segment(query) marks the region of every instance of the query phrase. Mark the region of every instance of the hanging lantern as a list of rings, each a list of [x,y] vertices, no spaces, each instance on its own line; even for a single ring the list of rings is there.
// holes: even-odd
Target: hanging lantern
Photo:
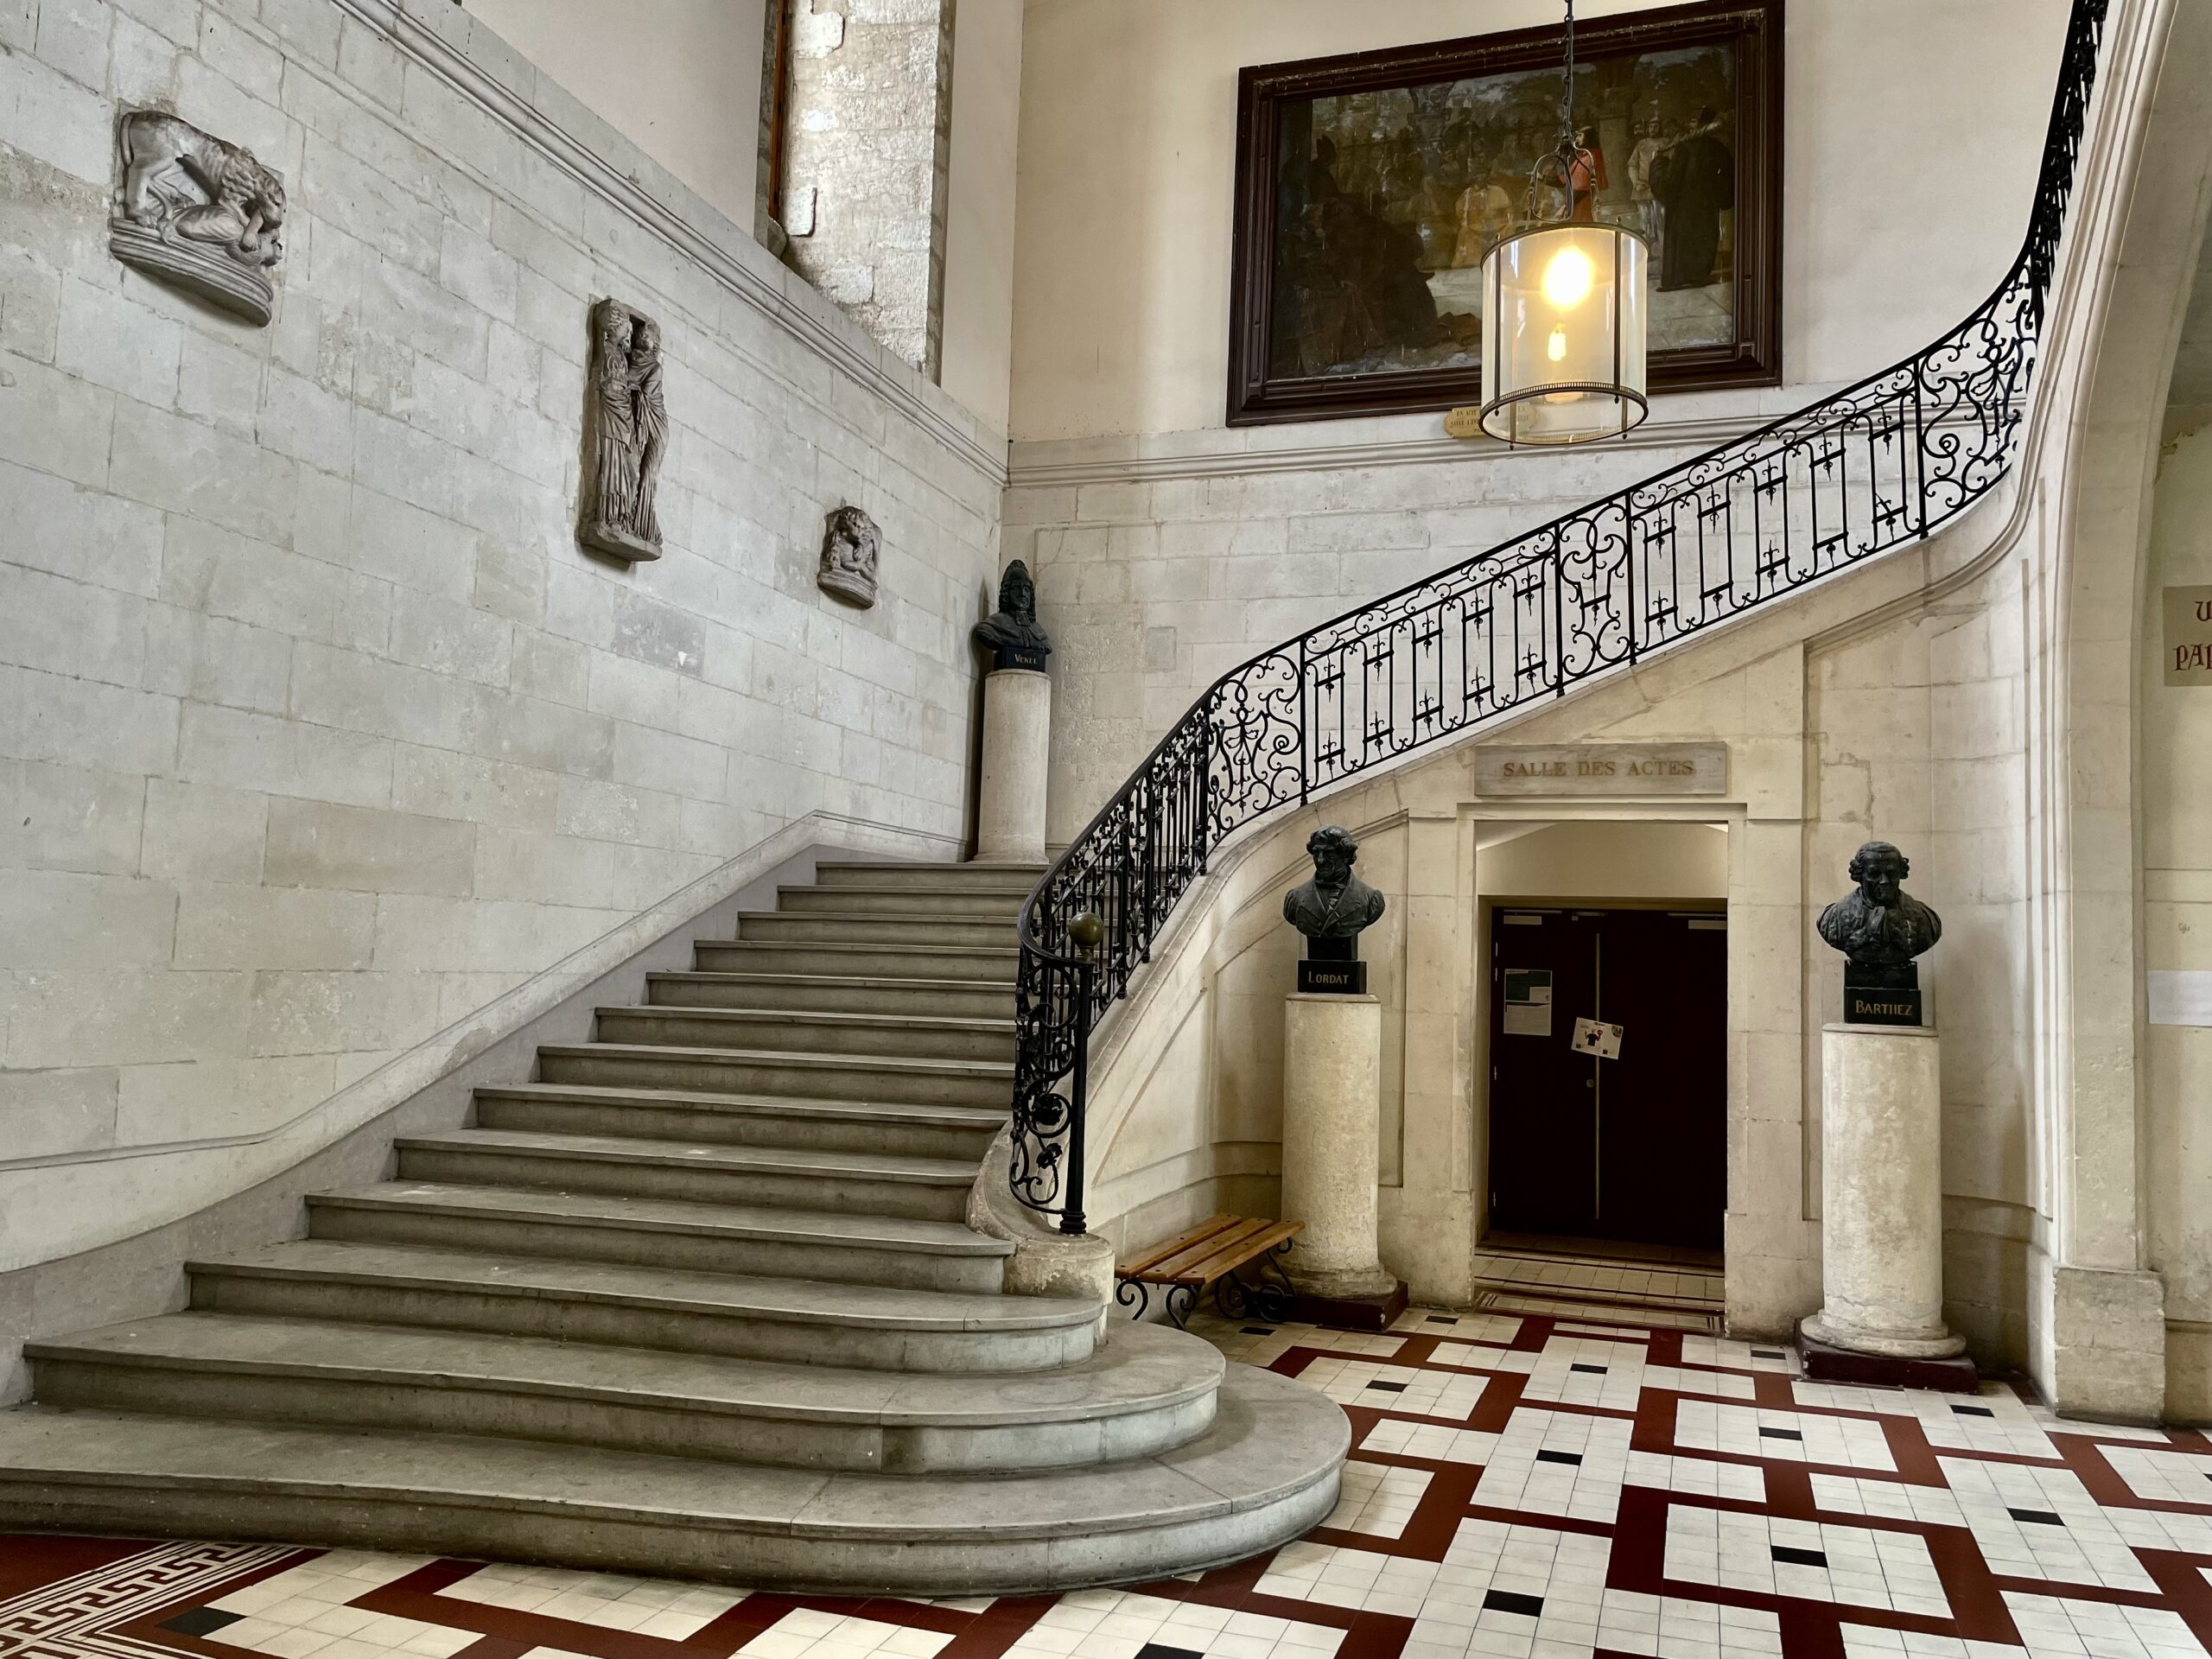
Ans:
[[[1639,232],[1594,219],[1598,159],[1580,141],[1573,119],[1574,67],[1573,0],[1567,0],[1566,82],[1559,146],[1532,169],[1522,226],[1497,242],[1484,259],[1481,430],[1515,445],[1569,444],[1624,434],[1646,417],[1648,245]]]

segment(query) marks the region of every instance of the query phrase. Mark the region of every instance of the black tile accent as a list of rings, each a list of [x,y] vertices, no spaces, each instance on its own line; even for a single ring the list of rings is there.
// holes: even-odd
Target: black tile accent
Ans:
[[[1248,1326],[1241,1328],[1241,1333],[1251,1336],[1270,1336],[1276,1333],[1273,1327]]]
[[[243,1619],[245,1616],[206,1606],[187,1610],[162,1622],[159,1628],[192,1636],[207,1636]]]
[[[1368,1389],[1395,1393],[1404,1392],[1407,1385],[1401,1382],[1381,1381],[1377,1380],[1365,1385]]]
[[[1607,1367],[1604,1365],[1577,1362],[1571,1363],[1570,1369],[1572,1372],[1601,1375],[1606,1374]]]
[[[1803,1438],[1802,1432],[1791,1429],[1766,1427],[1761,1427],[1758,1431],[1760,1437],[1775,1440],[1802,1442]]]
[[[1455,1325],[1459,1322],[1456,1316],[1431,1315],[1426,1317],[1425,1323],[1449,1325]]]
[[[1541,1615],[1544,1603],[1544,1598],[1523,1593],[1493,1589],[1485,1592],[1483,1605],[1485,1610],[1500,1611],[1534,1618]]]
[[[1751,1351],[1751,1357],[1765,1360],[1783,1360],[1788,1358],[1784,1351],[1755,1349]]]
[[[1138,1651],[1137,1659],[1205,1659],[1205,1656],[1200,1650],[1192,1650],[1156,1643],[1147,1643]]]
[[[2057,1513],[2044,1510],[2008,1507],[2008,1514],[2017,1521],[2047,1525],[2063,1527],[2066,1523]]]
[[[1777,1562],[1825,1567],[1827,1564],[1827,1558],[1824,1551],[1787,1546],[1775,1545],[1770,1547],[1771,1558]]]
[[[1951,1408],[1955,1414],[1988,1418],[1993,1418],[1995,1414],[1992,1408],[1979,1406],[1954,1403]]]
[[[1538,1450],[1535,1456],[1537,1461],[1568,1465],[1579,1465],[1584,1461],[1581,1454],[1550,1450]]]

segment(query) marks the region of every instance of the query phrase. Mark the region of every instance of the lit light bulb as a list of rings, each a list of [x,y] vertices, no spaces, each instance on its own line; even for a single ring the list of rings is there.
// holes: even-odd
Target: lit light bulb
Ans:
[[[1549,337],[1548,346],[1548,354],[1550,361],[1556,363],[1564,361],[1567,350],[1567,342],[1565,328],[1561,326],[1554,327]]]
[[[1554,256],[1546,269],[1541,282],[1544,298],[1557,310],[1572,309],[1588,296],[1595,276],[1591,258],[1579,247],[1570,246]]]

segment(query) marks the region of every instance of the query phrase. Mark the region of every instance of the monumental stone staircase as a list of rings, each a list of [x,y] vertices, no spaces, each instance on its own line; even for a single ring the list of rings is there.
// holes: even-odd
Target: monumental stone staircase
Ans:
[[[0,1416],[0,1524],[130,1534],[262,1538],[565,1562],[764,1586],[918,1592],[1022,1591],[1160,1575],[1236,1559],[1300,1533],[1331,1510],[1349,1437],[1340,1409],[1303,1384],[1224,1361],[1200,1338],[1105,1319],[1096,1301],[1004,1294],[1009,1243],[966,1226],[969,1192],[1011,1099],[1015,913],[1039,871],[1020,866],[828,863],[726,939],[697,940],[694,971],[652,975],[645,1006],[599,1009],[596,1042],[540,1048],[536,1080],[478,1090],[474,1128],[399,1139],[394,1179],[311,1198],[306,1239],[189,1263],[190,1309],[33,1344],[34,1405]]]

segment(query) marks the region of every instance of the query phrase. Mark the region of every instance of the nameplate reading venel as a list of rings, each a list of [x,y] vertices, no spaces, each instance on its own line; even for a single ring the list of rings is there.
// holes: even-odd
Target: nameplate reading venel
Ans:
[[[1473,762],[1475,788],[1482,795],[1721,795],[1727,788],[1727,746],[1720,742],[1533,746],[1494,744],[1476,746]]]

